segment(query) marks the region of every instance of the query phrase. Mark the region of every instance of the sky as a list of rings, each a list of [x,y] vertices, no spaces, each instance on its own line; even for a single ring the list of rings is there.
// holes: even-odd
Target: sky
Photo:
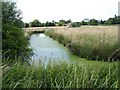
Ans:
[[[85,18],[93,19],[94,18],[98,20],[106,20],[111,17],[114,17],[114,15],[118,15],[118,3],[120,0],[17,0],[17,6],[22,12],[23,21],[26,22],[30,22],[34,20],[34,19],[38,19],[40,22],[53,21],[51,20],[58,21],[62,19],[66,20],[70,19],[75,22],[80,21],[81,21]]]

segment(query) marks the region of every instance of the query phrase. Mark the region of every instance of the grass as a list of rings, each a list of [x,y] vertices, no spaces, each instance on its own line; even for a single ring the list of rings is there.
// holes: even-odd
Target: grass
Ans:
[[[96,66],[93,67],[93,65],[91,66],[88,65],[87,67],[82,66],[78,64],[68,64],[64,62],[54,63],[56,62],[49,62],[49,63],[45,68],[44,64],[40,63],[39,62],[39,66],[32,65],[30,66],[26,63],[22,64],[19,62],[17,62],[10,66],[6,64],[3,64],[2,68],[3,72],[2,70],[3,78],[2,76],[3,84],[2,82],[3,88],[56,88],[60,89],[61,88],[120,88],[118,82],[119,84],[118,69],[118,64],[117,62],[107,63],[107,65],[97,63]]]
[[[51,29],[47,31],[46,32],[47,35],[58,41],[63,44],[65,45],[63,46],[68,46],[68,47],[73,53],[74,54],[80,57],[86,58],[88,59],[92,59],[103,60],[112,59],[117,60],[119,57],[116,58],[116,54],[120,54],[119,51],[120,53],[120,49],[118,45],[118,27],[116,26],[84,26],[86,27],[74,28],[63,28]],[[119,52],[117,52],[118,50]]]
[[[99,26],[91,27],[69,28],[51,28],[45,32],[47,35],[53,38],[61,43],[65,46],[69,48],[73,54],[74,54],[80,57],[84,57],[88,59],[90,59],[90,61],[85,59],[81,60],[80,59],[80,63],[69,64],[65,62],[54,62],[50,61],[47,65],[47,66],[42,63],[38,63],[38,65],[29,65],[29,64],[24,62],[24,63],[19,62],[17,58],[16,59],[17,62],[13,63],[4,62],[0,68],[2,69],[2,80],[2,87],[5,88],[56,88],[58,89],[63,88],[114,88],[120,88],[120,75],[119,77],[120,68],[119,70],[120,64],[116,61],[110,62],[96,61],[92,61],[91,58],[96,58],[97,56],[97,60],[104,59],[109,57],[113,55],[117,52],[119,53],[119,49],[117,45],[117,37],[118,39],[117,31],[117,27],[115,26]],[[9,60],[5,60],[3,61],[7,61]]]

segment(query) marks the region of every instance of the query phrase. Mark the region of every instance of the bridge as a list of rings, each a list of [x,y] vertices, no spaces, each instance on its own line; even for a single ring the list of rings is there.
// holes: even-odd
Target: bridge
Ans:
[[[61,29],[65,29],[67,27],[63,26],[58,26],[60,27],[56,26],[58,27],[32,27],[26,28],[22,28],[25,34],[25,36],[26,36],[31,33],[34,32],[44,33],[46,30],[50,30]]]

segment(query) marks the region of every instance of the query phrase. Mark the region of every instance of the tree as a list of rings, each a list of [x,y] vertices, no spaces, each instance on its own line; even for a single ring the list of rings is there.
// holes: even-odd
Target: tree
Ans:
[[[29,57],[32,53],[31,54],[31,50],[32,49],[28,48],[29,43],[27,39],[24,35],[24,34],[21,29],[17,27],[12,24],[4,24],[3,27],[2,38],[2,42],[3,46],[2,47],[3,53],[3,57],[5,58],[14,59],[15,57],[19,57],[23,60],[25,60],[29,58]]]
[[[118,16],[117,19],[117,24],[120,24],[120,16]]]
[[[16,4],[15,2],[11,2],[5,1],[6,2],[2,2],[2,16],[3,14],[2,18],[2,22],[5,23],[11,23],[18,27],[22,28],[23,26],[24,28],[24,24],[22,20],[20,19],[22,19],[21,15],[21,11],[17,9]]]
[[[66,22],[65,20],[61,20],[58,22],[58,26],[65,26]]]
[[[66,24],[72,23],[71,19],[70,19],[66,21]]]
[[[6,60],[16,60],[14,59],[19,57],[22,60],[24,61],[29,59],[32,54],[32,49],[29,48],[29,43],[26,37],[25,37],[23,32],[22,29],[21,29],[19,24],[15,22],[17,22],[22,21],[20,16],[20,12],[16,9],[16,3],[14,2],[2,2],[3,6],[2,9],[3,13],[2,11],[3,16],[2,19],[3,17],[2,25],[3,29],[2,27],[2,58],[10,58]]]
[[[80,27],[80,25],[81,27],[80,22],[73,22],[72,25],[72,27]]]
[[[98,25],[98,21],[94,19],[91,19],[89,22],[90,25]]]
[[[48,26],[55,26],[55,24],[52,20],[52,22],[48,22],[48,20],[45,24],[46,28]]]
[[[81,25],[88,25],[88,22],[83,21],[82,20]]]
[[[30,24],[26,23],[24,25],[25,28],[29,27],[29,25]]]
[[[41,22],[38,22],[40,21],[36,19],[34,20],[31,22],[30,21],[30,26],[33,27],[40,27],[41,26]]]
[[[101,20],[100,23],[102,25],[106,24],[105,23],[105,21]]]

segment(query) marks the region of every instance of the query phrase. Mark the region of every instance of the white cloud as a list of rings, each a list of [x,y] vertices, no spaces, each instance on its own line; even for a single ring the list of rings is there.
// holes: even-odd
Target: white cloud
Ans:
[[[114,15],[118,13],[118,1],[120,0],[17,0],[18,2],[17,1],[18,8],[20,8],[23,12],[23,21],[29,22],[33,20],[34,19],[38,19],[42,22],[48,21],[52,21],[53,19],[59,21],[57,20],[64,19],[69,19],[69,18],[73,20],[74,21],[80,21],[85,18],[89,18],[104,19],[108,19],[109,17],[113,17]]]

